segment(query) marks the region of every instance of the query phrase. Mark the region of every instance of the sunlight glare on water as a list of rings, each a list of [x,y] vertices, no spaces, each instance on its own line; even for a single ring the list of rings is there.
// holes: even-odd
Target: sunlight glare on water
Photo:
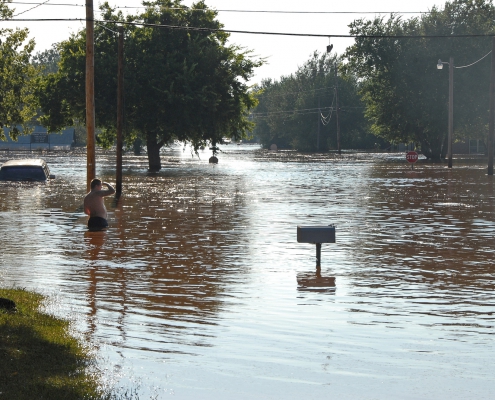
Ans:
[[[266,152],[252,145],[223,146],[218,166],[208,164],[209,152],[202,152],[199,159],[181,148],[170,148],[162,153],[163,169],[154,175],[147,172],[147,157],[125,154],[123,196],[119,201],[107,198],[110,228],[104,232],[88,232],[82,206],[85,189],[85,156],[52,152],[43,156],[58,179],[47,184],[0,183],[0,204],[2,253],[0,257],[0,286],[19,286],[47,294],[52,300],[50,311],[73,320],[78,331],[97,348],[105,378],[117,386],[136,388],[142,398],[260,399],[335,398],[454,399],[492,399],[495,383],[493,375],[495,294],[493,240],[495,233],[493,177],[487,176],[483,166],[460,164],[449,170],[442,164],[418,164],[413,171],[401,159],[391,161],[393,155],[308,155],[289,152]],[[324,225],[335,224],[337,243],[323,245],[321,277],[315,274],[315,245],[296,243],[296,225]],[[115,159],[110,152],[98,154],[98,174],[105,180],[115,182]]]

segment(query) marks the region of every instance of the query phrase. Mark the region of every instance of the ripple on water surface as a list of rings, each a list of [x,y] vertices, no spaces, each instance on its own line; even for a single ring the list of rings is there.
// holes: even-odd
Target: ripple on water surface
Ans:
[[[480,169],[459,165],[450,171],[443,166],[418,165],[412,172],[403,164],[387,162],[381,154],[368,162],[358,155],[304,155],[284,152],[270,153],[243,146],[226,146],[217,165],[208,165],[208,152],[198,159],[173,148],[163,153],[164,167],[158,174],[147,174],[145,157],[125,155],[124,196],[117,202],[107,199],[110,227],[106,232],[87,232],[81,205],[85,190],[85,158],[48,152],[45,158],[58,178],[48,184],[0,184],[1,241],[0,282],[3,286],[16,285],[45,292],[58,303],[49,310],[73,319],[86,338],[99,346],[102,362],[122,385],[139,386],[143,397],[214,398],[281,398],[326,397],[329,389],[339,398],[473,398],[488,398],[495,388],[491,360],[495,354],[492,336],[495,310],[493,238],[495,234],[493,181]],[[337,225],[337,243],[322,245],[322,275],[315,274],[315,246],[296,242],[296,225]],[[103,180],[114,181],[114,159],[109,153],[97,161]]]

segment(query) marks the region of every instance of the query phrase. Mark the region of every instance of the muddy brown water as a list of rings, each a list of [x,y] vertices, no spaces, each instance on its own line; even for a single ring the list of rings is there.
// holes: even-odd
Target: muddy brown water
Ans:
[[[199,159],[178,147],[163,152],[163,168],[158,174],[148,174],[146,156],[124,155],[124,195],[118,202],[107,198],[110,227],[106,232],[88,232],[81,202],[85,192],[85,155],[52,152],[43,155],[57,179],[47,184],[25,183],[0,183],[0,286],[18,286],[48,294],[47,311],[74,321],[75,331],[95,347],[100,373],[108,385],[136,392],[142,398],[215,399],[297,399],[301,398],[378,399],[492,399],[494,390],[495,322],[495,195],[493,177],[487,176],[484,164],[455,162],[452,171],[442,164],[418,164],[412,171],[400,154],[321,156],[261,151],[257,146],[224,146],[217,165],[209,165],[206,151]],[[296,243],[296,225],[322,225],[336,224],[336,244],[323,244],[321,277],[315,278],[315,245]],[[115,156],[99,152],[97,172],[104,180],[115,182]],[[0,154],[1,162],[23,154]]]

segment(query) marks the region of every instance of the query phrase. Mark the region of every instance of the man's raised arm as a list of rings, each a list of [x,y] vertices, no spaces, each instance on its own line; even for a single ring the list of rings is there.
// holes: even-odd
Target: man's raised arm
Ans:
[[[101,195],[104,196],[106,196],[111,195],[115,193],[115,189],[108,183],[106,182],[102,182],[102,185],[106,185],[107,187],[107,189],[105,190],[102,189],[101,191]]]

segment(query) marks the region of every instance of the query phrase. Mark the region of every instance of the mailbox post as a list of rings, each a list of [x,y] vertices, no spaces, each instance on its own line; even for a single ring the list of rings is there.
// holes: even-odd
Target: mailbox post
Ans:
[[[307,243],[316,244],[316,266],[317,270],[321,270],[321,243],[335,243],[335,227],[331,225],[327,226],[297,226],[297,241],[300,243]]]

